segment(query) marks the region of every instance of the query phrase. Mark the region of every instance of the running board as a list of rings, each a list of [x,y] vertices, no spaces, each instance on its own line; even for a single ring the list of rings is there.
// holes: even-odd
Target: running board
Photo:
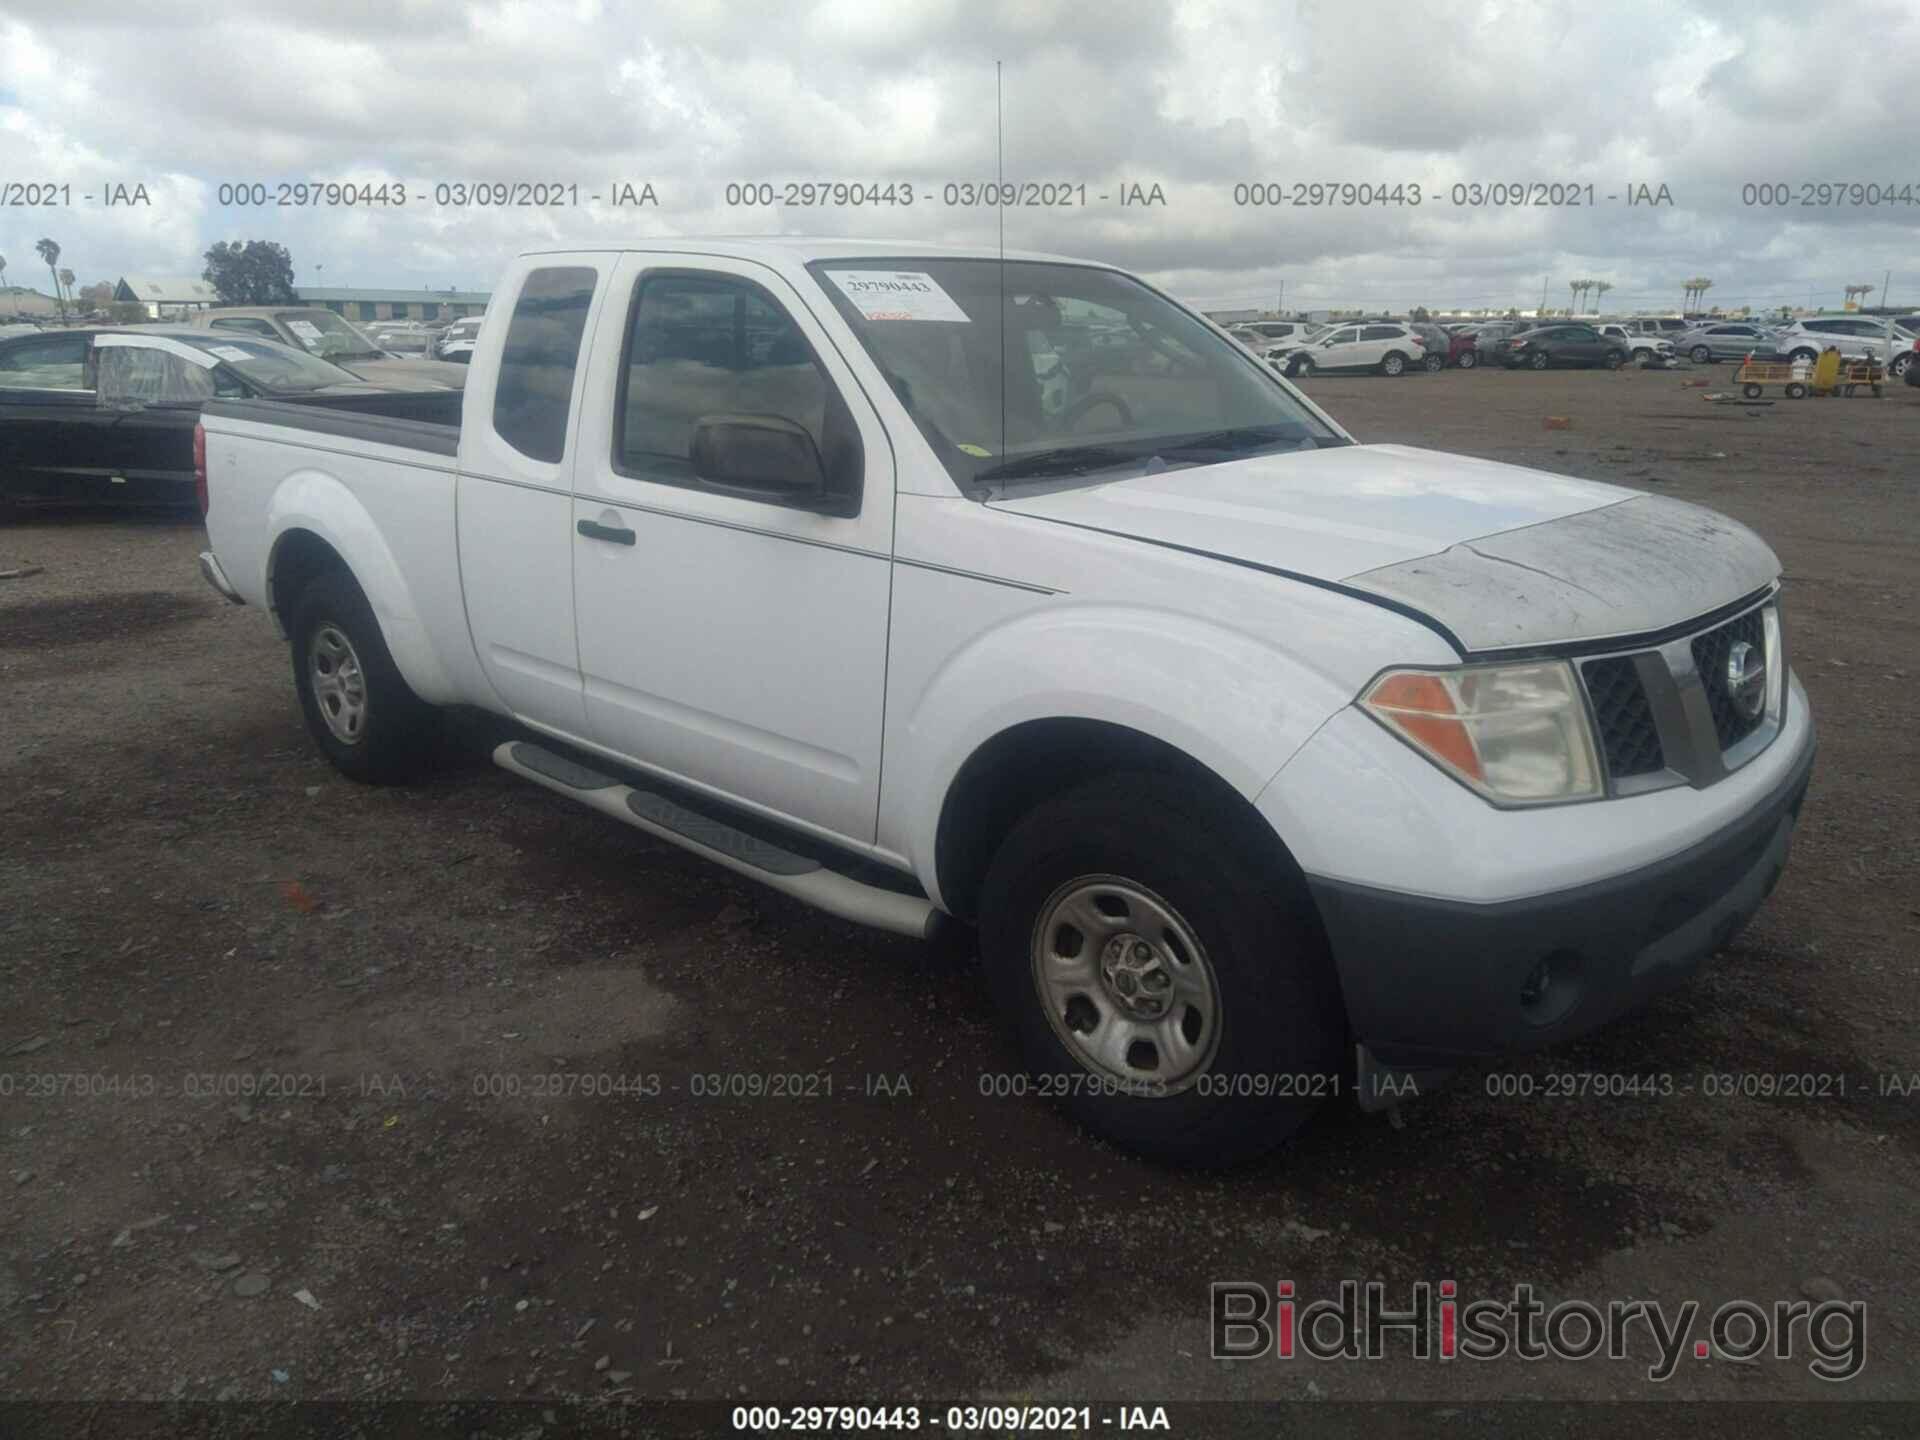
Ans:
[[[638,788],[525,740],[501,743],[493,752],[494,762],[502,768],[842,919],[917,939],[929,939],[943,919],[929,900],[860,882],[827,867],[819,861],[740,830],[655,791]]]

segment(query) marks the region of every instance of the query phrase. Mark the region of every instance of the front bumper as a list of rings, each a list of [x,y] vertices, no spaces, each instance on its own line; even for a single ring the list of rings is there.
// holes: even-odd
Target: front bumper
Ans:
[[[1798,742],[1800,752],[1771,787],[1734,821],[1675,855],[1603,881],[1487,905],[1448,900],[1308,876],[1338,968],[1353,1035],[1383,1064],[1416,1071],[1549,1046],[1600,1026],[1686,979],[1743,927],[1773,888],[1784,866],[1813,765],[1814,742],[1809,728],[1781,743]]]

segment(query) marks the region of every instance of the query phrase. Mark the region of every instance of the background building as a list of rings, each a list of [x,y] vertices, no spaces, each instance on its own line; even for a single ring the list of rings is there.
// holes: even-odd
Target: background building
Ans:
[[[181,318],[193,311],[211,308],[222,303],[212,283],[200,278],[162,277],[130,275],[121,277],[113,290],[116,303],[138,303],[146,308],[149,318],[157,320]]]
[[[325,307],[352,321],[399,320],[445,320],[484,313],[489,299],[487,292],[374,289],[347,287],[304,287],[296,287],[296,294],[302,304]]]
[[[16,315],[27,317],[57,316],[60,307],[54,299],[28,287],[8,285],[0,287],[0,317],[10,318]]]

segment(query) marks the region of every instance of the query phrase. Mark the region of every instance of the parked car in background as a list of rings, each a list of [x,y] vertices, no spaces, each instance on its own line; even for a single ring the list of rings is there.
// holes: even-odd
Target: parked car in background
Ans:
[[[1625,322],[1605,322],[1596,324],[1594,328],[1604,337],[1617,340],[1627,345],[1633,359],[1643,366],[1669,363],[1677,356],[1672,341],[1659,334],[1636,333]]]
[[[31,324],[21,323],[5,323],[0,325],[0,339],[11,338],[24,335],[31,335],[40,333],[39,327]]]
[[[464,385],[466,372],[462,367],[418,357],[405,357],[325,307],[224,307],[196,313],[192,326],[220,333],[253,335],[293,346],[342,367],[362,379],[397,382],[416,389],[437,385],[456,389]]]
[[[1530,320],[1497,320],[1482,323],[1473,330],[1476,359],[1473,363],[1481,365],[1502,363],[1506,352],[1507,343],[1513,336],[1536,326],[1537,322]]]
[[[433,356],[442,361],[464,366],[469,363],[479,335],[484,316],[471,316],[455,320],[438,336],[432,351]]]
[[[1286,348],[1268,353],[1268,362],[1289,376],[1300,377],[1319,371],[1349,372],[1372,371],[1395,377],[1422,363],[1428,341],[1405,322],[1372,322],[1339,325],[1300,343],[1281,342]]]
[[[419,417],[435,395],[451,398],[457,415],[458,393],[390,380],[368,381],[303,350],[252,335],[179,327],[138,326],[95,330],[54,330],[0,342],[0,503],[189,506],[195,497],[193,434],[203,403],[216,398],[294,400],[321,405],[349,400],[382,415]]]
[[[1523,331],[1508,339],[1502,361],[1509,369],[1524,368],[1542,370],[1552,367],[1619,368],[1630,360],[1632,354],[1623,340],[1603,336],[1591,325],[1562,322]]]
[[[1056,257],[774,237],[644,241],[632,251],[532,252],[501,278],[459,425],[389,423],[225,400],[204,414],[209,585],[276,618],[315,750],[354,781],[403,781],[427,766],[445,706],[474,706],[520,724],[496,738],[495,764],[569,802],[832,914],[908,937],[975,921],[981,966],[1034,1083],[1115,1144],[1208,1164],[1270,1148],[1336,1094],[1378,1107],[1427,1087],[1410,1075],[1572,1041],[1710,966],[1782,874],[1815,756],[1814,719],[1786,654],[1778,557],[1745,525],[1671,497],[1403,445],[1361,445],[1212,326],[1122,271]],[[1123,320],[1128,343],[1076,356],[1071,400],[1055,415],[1008,355],[1073,348],[1063,312]],[[1635,1048],[1665,1069],[1698,1063],[1687,1026],[1647,1026]],[[568,916],[620,913],[620,895],[553,892],[544,901]]]
[[[1779,351],[1793,359],[1812,361],[1827,348],[1838,348],[1844,358],[1870,357],[1880,360],[1892,373],[1902,373],[1912,364],[1911,353],[1916,333],[1894,325],[1890,343],[1888,320],[1861,316],[1808,317],[1797,321],[1772,337]]]
[[[1633,333],[1674,339],[1695,326],[1684,318],[1676,316],[1638,317],[1625,322]]]
[[[1742,359],[1751,353],[1763,356],[1775,353],[1774,330],[1769,326],[1755,322],[1714,322],[1685,331],[1673,339],[1676,351],[1701,364],[1730,359]]]
[[[1437,372],[1447,367],[1452,351],[1453,337],[1439,325],[1428,322],[1409,322],[1408,328],[1421,337],[1426,344],[1421,359],[1421,367],[1429,372]]]
[[[1905,383],[1910,386],[1920,387],[1920,339],[1916,339],[1913,346],[1904,357],[1896,356],[1894,365],[1889,367],[1890,370],[1896,370],[1904,376]],[[1905,364],[1899,363],[1904,359]]]

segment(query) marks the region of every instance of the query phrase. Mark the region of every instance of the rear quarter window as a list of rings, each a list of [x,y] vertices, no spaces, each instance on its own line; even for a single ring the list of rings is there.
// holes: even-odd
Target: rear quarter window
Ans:
[[[564,457],[574,376],[598,272],[588,267],[546,267],[529,272],[509,320],[495,392],[493,426],[500,437],[530,459],[556,463]]]

